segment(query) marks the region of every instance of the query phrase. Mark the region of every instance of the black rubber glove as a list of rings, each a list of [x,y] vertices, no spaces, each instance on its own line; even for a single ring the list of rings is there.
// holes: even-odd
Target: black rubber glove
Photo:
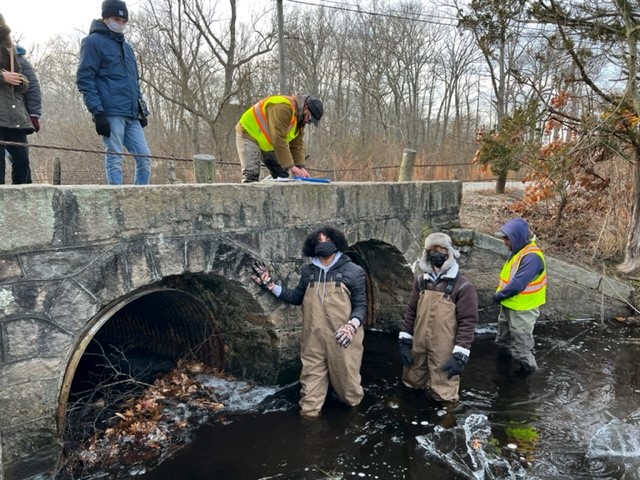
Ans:
[[[109,121],[106,116],[105,112],[98,112],[94,117],[95,127],[97,134],[106,137],[110,137],[111,129]]]
[[[400,338],[398,341],[399,350],[400,356],[402,361],[405,366],[410,366],[412,363],[411,349],[412,347],[412,339],[406,338]]]
[[[138,118],[140,123],[142,127],[143,128],[144,128],[148,125],[148,121],[146,116],[140,114]]]
[[[263,288],[270,290],[274,284],[269,271],[266,266],[264,262],[260,261],[255,261],[252,266],[252,268],[256,274],[251,276],[251,279],[257,284]]]
[[[459,375],[463,372],[464,368],[468,361],[468,356],[467,356],[460,352],[452,353],[452,356],[445,364],[442,369],[449,372],[447,378],[450,379],[454,376]]]

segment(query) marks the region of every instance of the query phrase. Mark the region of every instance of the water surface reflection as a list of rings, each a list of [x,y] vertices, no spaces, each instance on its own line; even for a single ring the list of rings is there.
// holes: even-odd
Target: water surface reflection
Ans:
[[[319,420],[303,420],[297,413],[298,385],[283,389],[264,400],[254,412],[230,413],[198,430],[194,441],[158,467],[138,478],[175,480],[221,479],[230,480],[267,479],[429,479],[433,480],[509,478],[548,479],[604,478],[629,480],[640,479],[640,330],[583,321],[569,324],[540,323],[536,328],[537,357],[541,370],[526,378],[498,363],[490,327],[478,333],[469,363],[462,377],[460,411],[450,415],[420,393],[407,391],[397,382],[401,369],[394,338],[369,332],[366,337],[363,376],[366,395],[361,406],[352,410],[329,399]]]

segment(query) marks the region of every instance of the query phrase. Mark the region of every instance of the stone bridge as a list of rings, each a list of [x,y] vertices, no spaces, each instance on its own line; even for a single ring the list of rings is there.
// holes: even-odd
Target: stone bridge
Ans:
[[[500,267],[507,253],[499,240],[461,228],[458,214],[462,197],[461,182],[346,183],[322,184],[276,182],[247,185],[234,184],[125,187],[92,186],[58,187],[35,185],[0,188],[0,455],[0,479],[50,478],[59,460],[69,398],[77,387],[73,382],[92,354],[108,346],[173,360],[190,355],[243,378],[269,384],[281,384],[297,378],[300,308],[285,305],[260,290],[249,278],[252,262],[258,258],[269,264],[276,279],[293,287],[297,282],[303,240],[312,229],[327,224],[343,229],[351,246],[348,254],[367,271],[368,316],[364,327],[395,333],[400,327],[413,276],[410,265],[418,258],[425,235],[432,231],[447,231],[464,253],[460,263],[479,289],[482,319],[495,322],[495,310],[490,301]],[[553,319],[608,317],[628,314],[633,291],[627,286],[549,258],[549,302],[543,313]]]

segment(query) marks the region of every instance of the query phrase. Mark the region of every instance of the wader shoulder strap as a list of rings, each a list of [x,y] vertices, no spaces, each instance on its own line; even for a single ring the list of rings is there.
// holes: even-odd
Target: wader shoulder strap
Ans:
[[[459,273],[453,278],[449,278],[446,286],[444,292],[444,296],[445,298],[449,297],[452,293],[455,285],[459,277],[461,276],[461,272],[457,272]]]

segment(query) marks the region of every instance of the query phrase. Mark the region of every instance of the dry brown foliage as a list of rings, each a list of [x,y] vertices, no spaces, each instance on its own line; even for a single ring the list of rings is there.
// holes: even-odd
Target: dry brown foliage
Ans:
[[[108,428],[99,430],[83,444],[67,452],[67,462],[56,478],[61,479],[79,478],[89,472],[102,471],[117,474],[135,465],[153,465],[165,458],[181,444],[185,441],[189,427],[195,427],[194,418],[200,418],[192,412],[203,412],[207,414],[221,410],[225,406],[216,399],[216,393],[203,385],[197,378],[202,374],[215,375],[230,379],[200,362],[188,361],[179,361],[176,367],[160,377],[140,395],[126,399],[108,423]]]

